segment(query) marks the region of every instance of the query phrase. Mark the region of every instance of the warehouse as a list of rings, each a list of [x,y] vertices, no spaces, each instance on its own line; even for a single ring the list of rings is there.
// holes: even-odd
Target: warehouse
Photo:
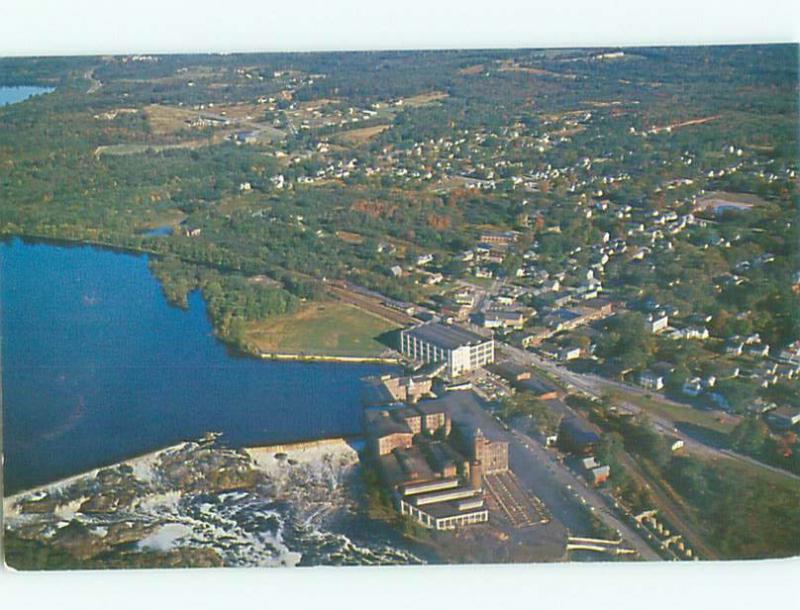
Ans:
[[[430,322],[401,331],[401,352],[411,359],[421,363],[443,362],[447,363],[446,372],[452,378],[494,362],[494,340],[454,325]]]

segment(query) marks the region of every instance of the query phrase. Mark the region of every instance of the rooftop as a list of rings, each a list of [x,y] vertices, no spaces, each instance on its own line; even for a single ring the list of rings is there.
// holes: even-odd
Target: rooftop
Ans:
[[[467,345],[475,345],[492,340],[461,327],[453,325],[432,322],[413,327],[402,332],[415,337],[420,340],[437,346],[444,349],[453,349]]]
[[[418,408],[424,406],[430,409],[435,409],[449,414],[454,425],[458,427],[471,439],[476,429],[481,428],[483,434],[489,441],[502,441],[507,439],[499,429],[492,425],[485,425],[485,415],[477,398],[472,392],[448,392],[442,397],[435,400],[425,401],[418,404]]]
[[[487,367],[489,370],[507,379],[516,379],[518,376],[532,373],[529,368],[510,360],[508,360],[501,362],[492,364]]]
[[[412,434],[409,426],[403,421],[399,421],[390,416],[390,410],[368,410],[364,411],[365,425],[369,437],[378,438],[397,433],[401,433]]]

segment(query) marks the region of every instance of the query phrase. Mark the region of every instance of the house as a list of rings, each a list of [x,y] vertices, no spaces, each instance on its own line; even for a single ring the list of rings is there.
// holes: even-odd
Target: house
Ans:
[[[512,328],[518,330],[522,329],[525,323],[525,316],[521,311],[498,310],[484,312],[480,315],[481,325],[485,328]]]
[[[763,357],[767,357],[769,355],[770,347],[769,345],[760,343],[753,343],[755,344],[748,345],[745,349],[746,353],[753,356]]]
[[[607,465],[602,465],[597,462],[594,456],[589,456],[581,460],[581,464],[588,479],[596,486],[601,484],[607,480],[610,475],[610,467]]]
[[[442,282],[444,278],[441,273],[427,273],[423,276],[425,277],[424,281],[426,285],[434,285],[438,284]]]
[[[800,363],[800,340],[798,340],[793,343],[789,345],[781,351],[779,355],[779,359],[785,361],[785,362]]]
[[[403,273],[403,270],[401,266],[395,265],[390,268],[390,271],[393,277],[398,278],[402,277]]]
[[[589,478],[593,485],[598,486],[607,481],[610,475],[610,465],[602,465],[592,469],[589,473]]]
[[[234,136],[235,141],[239,143],[243,143],[250,144],[258,142],[258,131],[238,131]]]
[[[705,327],[691,326],[675,331],[672,338],[679,339],[685,339],[689,340],[698,339],[708,339],[709,335],[709,330]]]
[[[687,379],[682,388],[683,393],[689,396],[695,397],[703,392],[703,383],[699,377],[692,377],[694,378]]]
[[[667,438],[670,445],[670,449],[673,453],[678,451],[684,448],[685,444],[684,440],[678,437],[673,437],[671,436]]]
[[[530,379],[532,374],[530,369],[524,366],[518,364],[510,360],[507,360],[502,362],[487,366],[490,371],[498,375],[511,382],[518,382]]]
[[[785,406],[781,406],[767,413],[766,418],[769,423],[775,428],[779,430],[788,430],[800,423],[800,409],[796,407]]]
[[[480,242],[483,243],[498,247],[506,248],[516,241],[518,237],[518,233],[511,231],[483,231],[480,236]]]
[[[664,386],[664,378],[663,376],[648,369],[641,372],[639,376],[639,384],[646,389],[661,390]]]
[[[595,427],[588,423],[575,417],[570,416],[563,418],[559,426],[557,441],[559,447],[571,453],[587,455],[591,454],[596,444],[600,441],[600,437]]]
[[[645,322],[645,329],[649,332],[655,334],[665,330],[668,326],[669,319],[667,315],[663,314],[649,314]]]
[[[725,342],[724,349],[725,353],[729,355],[735,355],[737,356],[743,353],[744,346],[744,342],[738,335],[730,338]]]
[[[562,361],[568,361],[580,358],[581,354],[581,350],[580,347],[565,347],[560,349],[558,353],[558,359]]]
[[[538,326],[530,329],[530,332],[524,331],[520,331],[516,332],[511,335],[511,342],[525,349],[539,345],[554,334],[553,331],[545,327]]]
[[[433,254],[423,254],[416,257],[416,266],[422,266],[426,265],[430,263],[434,260]]]
[[[474,306],[475,296],[472,291],[464,289],[457,292],[453,295],[453,300],[457,303],[461,305],[467,305],[470,307]]]

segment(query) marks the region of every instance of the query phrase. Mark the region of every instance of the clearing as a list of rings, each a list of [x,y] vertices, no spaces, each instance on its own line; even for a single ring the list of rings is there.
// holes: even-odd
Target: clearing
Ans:
[[[378,357],[388,348],[377,340],[380,335],[396,329],[397,325],[356,307],[340,302],[308,303],[294,314],[273,317],[266,321],[249,325],[246,337],[247,341],[266,353],[361,357]]]
[[[390,128],[392,125],[385,124],[369,127],[355,129],[334,134],[333,138],[344,143],[352,145],[360,145],[365,143],[377,135]]]
[[[756,195],[744,193],[720,192],[712,192],[697,201],[695,209],[701,211],[711,211],[716,215],[728,211],[747,211],[756,206],[765,204],[767,202]]]
[[[632,403],[645,411],[672,421],[676,423],[687,423],[701,428],[705,428],[718,434],[727,435],[732,431],[738,421],[735,417],[716,412],[704,411],[688,406],[677,406],[665,401],[654,398],[649,398],[630,392],[623,392],[614,388],[607,393],[614,400],[620,400]]]
[[[413,107],[417,107],[426,105],[447,98],[448,96],[447,92],[437,91],[432,91],[412,96],[407,98],[403,98],[403,105]]]
[[[340,230],[335,233],[338,238],[346,243],[357,245],[364,243],[364,238],[362,235],[352,232]]]

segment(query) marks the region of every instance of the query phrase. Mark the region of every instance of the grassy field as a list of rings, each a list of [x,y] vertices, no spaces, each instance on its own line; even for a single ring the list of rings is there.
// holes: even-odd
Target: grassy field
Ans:
[[[364,144],[377,135],[390,128],[390,125],[379,125],[375,126],[349,130],[335,134],[334,138],[347,144],[356,145]]]
[[[404,105],[412,107],[417,107],[426,105],[447,98],[448,94],[442,91],[432,91],[405,98],[403,100]]]
[[[336,231],[336,236],[341,240],[347,243],[352,244],[359,245],[364,242],[364,237],[361,235],[353,232],[343,231]]]
[[[735,427],[735,419],[712,412],[703,411],[689,407],[674,406],[668,403],[648,398],[632,393],[625,393],[611,390],[610,395],[614,400],[624,400],[640,407],[646,411],[672,420],[676,422],[683,422],[711,430],[718,433],[727,434]]]
[[[209,145],[209,139],[198,139],[196,140],[188,140],[183,142],[171,144],[139,144],[135,143],[125,144],[106,145],[98,146],[95,151],[95,155],[99,157],[103,155],[120,156],[148,153],[150,151],[157,153],[165,150],[178,149],[191,149]]]
[[[800,497],[800,483],[787,477],[772,473],[737,460],[728,459],[710,460],[699,460],[704,470],[705,481],[694,494],[686,489],[677,489],[694,509],[697,523],[705,539],[717,549],[722,559],[745,559],[792,556],[800,552],[800,522],[795,515]]]
[[[188,128],[187,121],[196,117],[202,113],[191,109],[157,104],[153,104],[145,107],[144,111],[152,131],[156,136],[168,135]]]
[[[294,314],[272,318],[268,321],[249,325],[246,341],[269,353],[338,356],[373,357],[381,355],[387,347],[376,339],[381,335],[399,327],[394,324],[348,304],[336,302],[310,303]]]

